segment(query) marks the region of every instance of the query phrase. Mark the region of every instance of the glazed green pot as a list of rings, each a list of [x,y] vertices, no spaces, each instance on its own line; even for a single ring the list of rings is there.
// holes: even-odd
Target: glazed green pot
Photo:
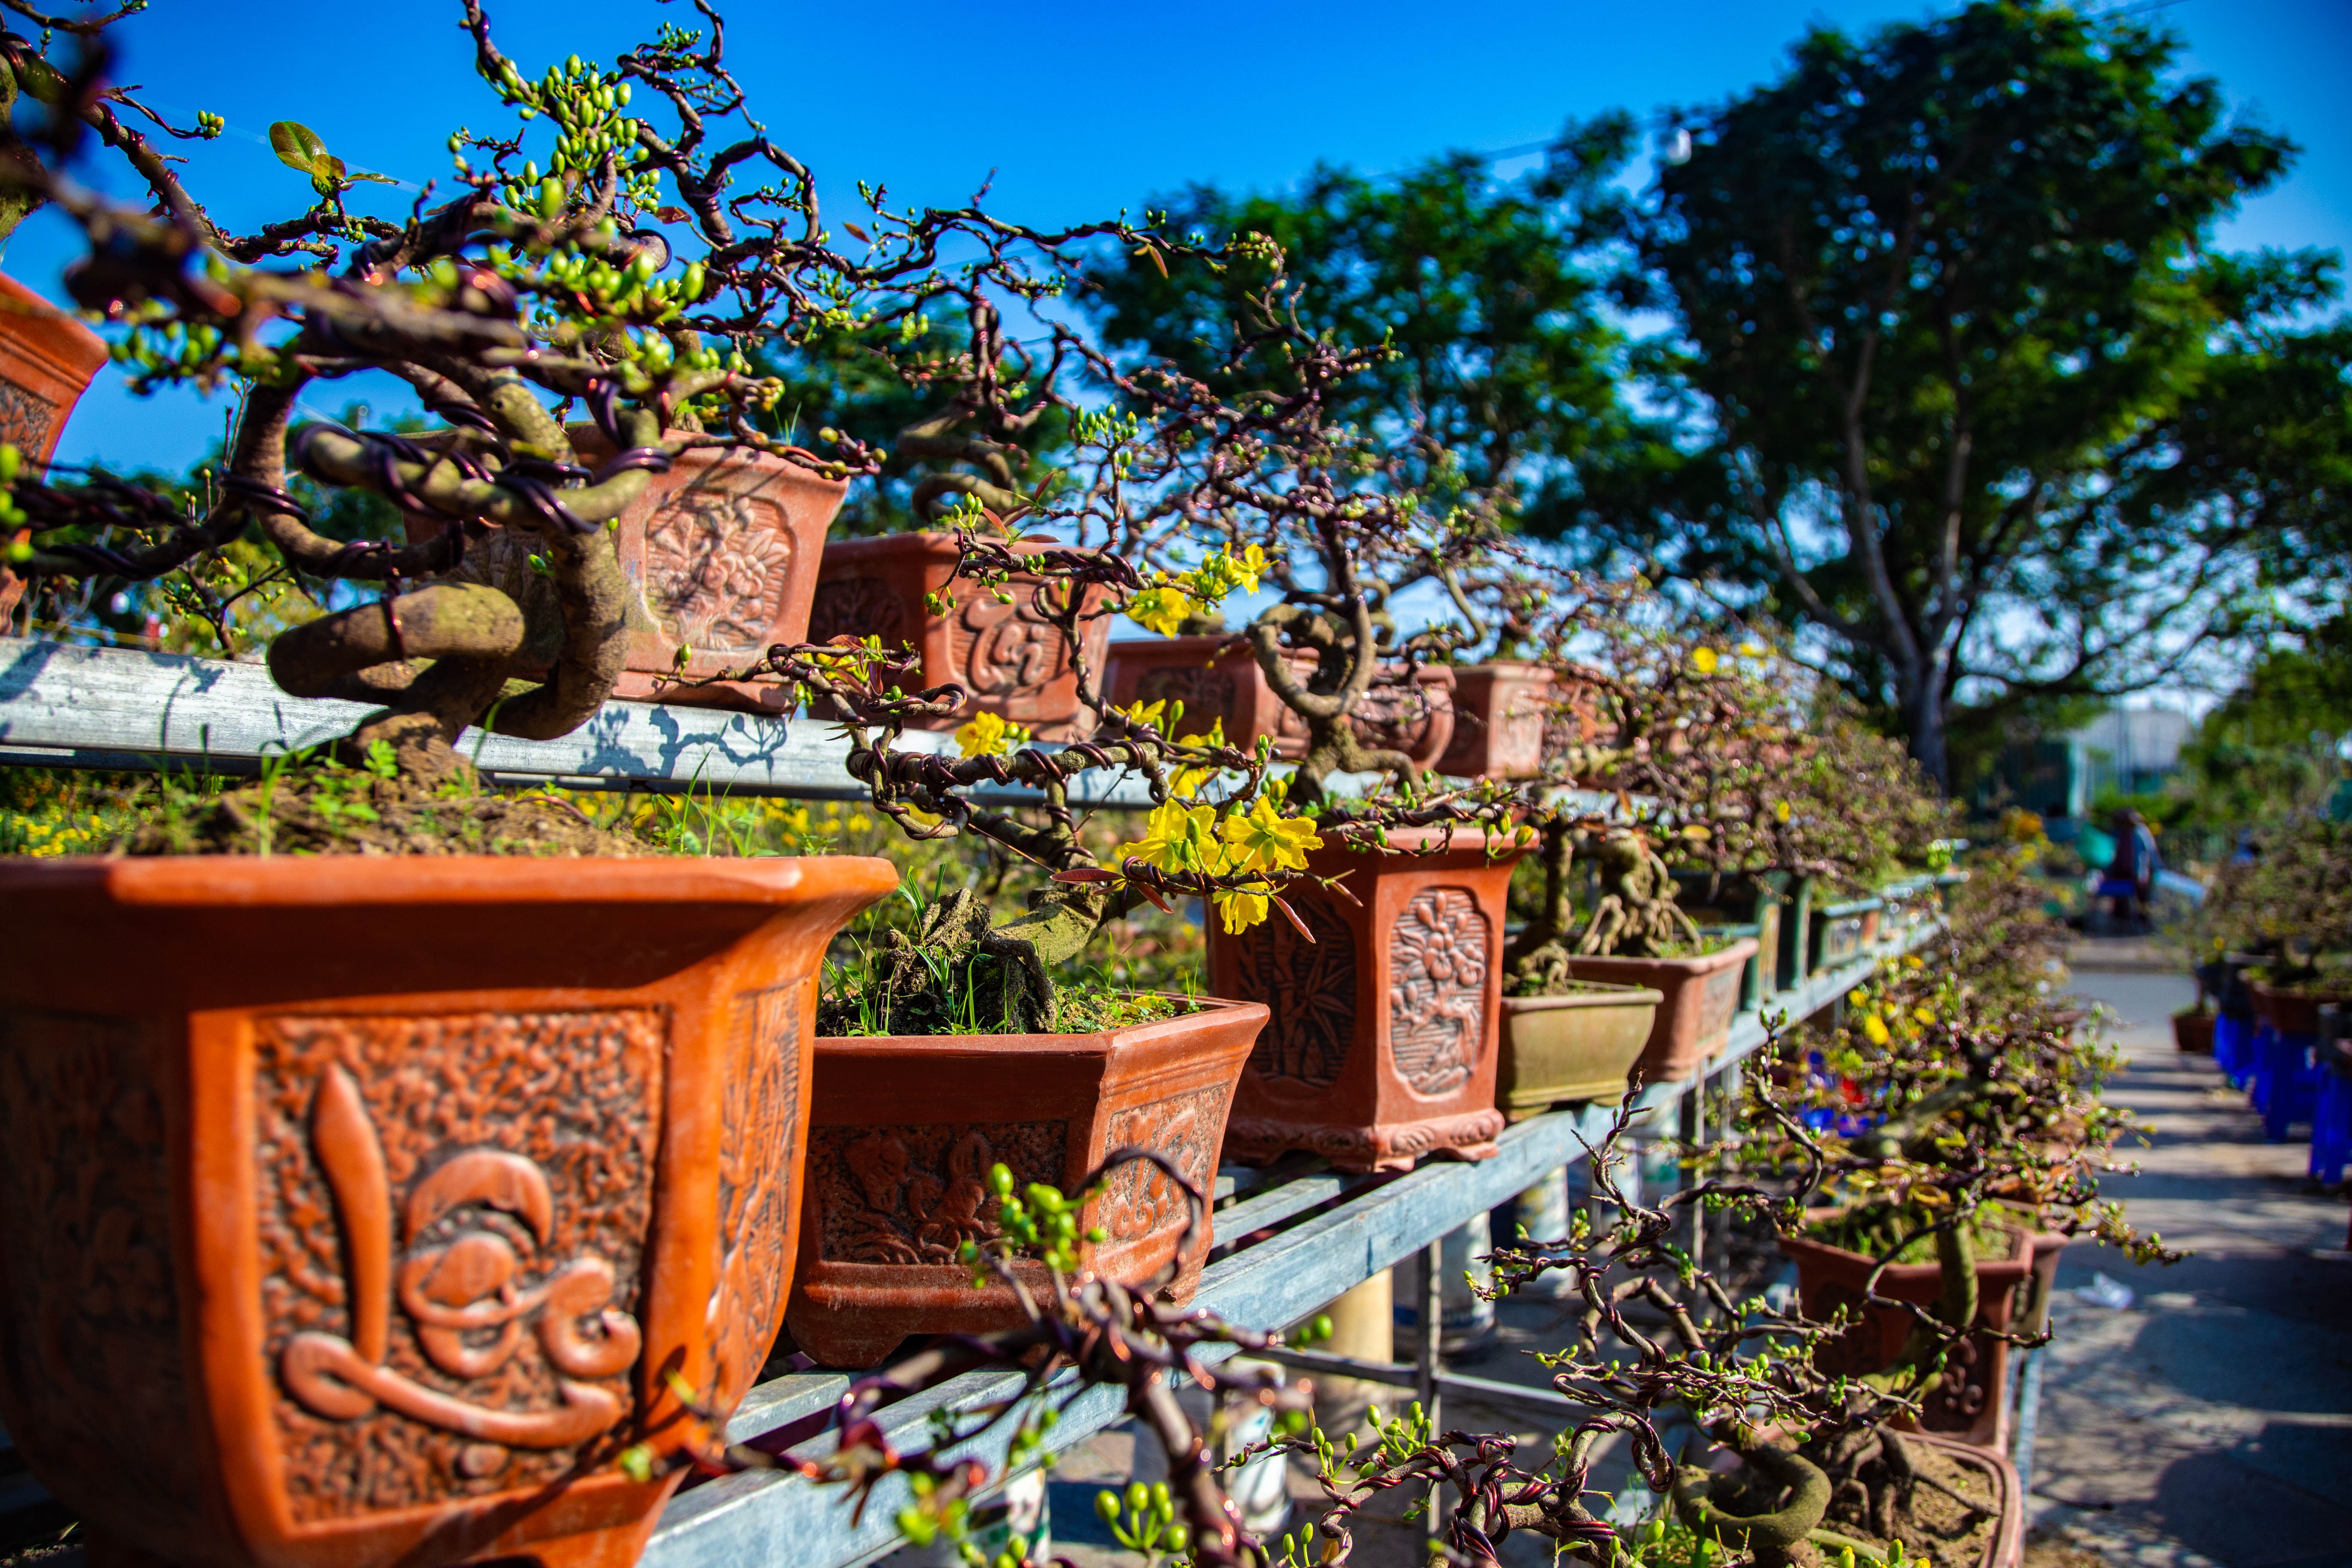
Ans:
[[[1565,995],[1503,999],[1496,1103],[1510,1121],[1523,1121],[1562,1102],[1619,1103],[1628,1089],[1628,1075],[1649,1039],[1663,993],[1650,987],[1588,982]]]

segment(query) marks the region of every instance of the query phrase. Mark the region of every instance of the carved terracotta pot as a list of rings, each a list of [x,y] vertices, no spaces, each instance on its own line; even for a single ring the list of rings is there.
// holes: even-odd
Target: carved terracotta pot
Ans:
[[[1940,1384],[1927,1396],[1916,1426],[1980,1448],[2004,1452],[2008,1445],[2007,1342],[1999,1336],[2011,1328],[2013,1305],[2036,1268],[2037,1238],[2011,1228],[2009,1258],[1977,1261],[1978,1313],[1973,1326],[1981,1330],[1956,1344]],[[1783,1236],[1779,1247],[1796,1265],[1801,1305],[1807,1318],[1822,1321],[1842,1307],[1857,1321],[1817,1349],[1813,1363],[1825,1373],[1857,1376],[1884,1370],[1896,1362],[1916,1320],[1905,1308],[1870,1306],[1864,1289],[1876,1259],[1811,1238]],[[1941,1267],[1931,1263],[1890,1265],[1878,1277],[1876,1295],[1927,1309],[1937,1303],[1941,1292]]]
[[[1219,720],[1229,741],[1246,751],[1265,735],[1275,738],[1276,756],[1296,762],[1306,754],[1308,732],[1305,720],[1276,695],[1246,644],[1231,636],[1213,635],[1121,641],[1109,646],[1108,700],[1118,707],[1173,699],[1184,702],[1183,734],[1205,733]],[[1360,700],[1353,717],[1358,738],[1366,745],[1405,752],[1421,770],[1435,766],[1454,736],[1455,669],[1426,665],[1415,672],[1414,684],[1375,687]],[[1302,679],[1311,670],[1311,660],[1301,657],[1294,665]]]
[[[1523,779],[1535,777],[1542,772],[1548,722],[1556,723],[1553,670],[1541,665],[1506,660],[1454,669],[1454,720],[1451,741],[1435,766],[1440,773],[1461,778]]]
[[[628,1444],[676,1449],[692,1432],[666,1381],[674,1372],[712,1406],[731,1410],[763,1363],[782,1316],[793,1252],[814,985],[826,941],[897,879],[882,859],[586,860],[348,858],[56,860],[0,865],[0,1416],[37,1477],[110,1543],[193,1564],[404,1568],[525,1552],[547,1564],[630,1564],[677,1478],[638,1484],[614,1464]]]
[[[746,450],[724,453],[696,449],[677,458],[619,518],[615,540],[623,570],[638,590],[625,665],[613,690],[615,698],[772,712],[785,711],[791,694],[781,683],[728,682],[684,688],[669,677],[706,678],[756,661],[772,643],[799,643],[805,638],[826,531],[847,487],[780,458]],[[530,592],[528,537],[494,529],[488,539],[469,546],[462,574]],[[612,457],[612,446],[593,425],[574,425],[567,430],[583,462],[593,467]],[[411,513],[404,519],[412,542],[441,531],[446,521]],[[693,650],[681,669],[676,658],[681,645]]]
[[[922,654],[922,686],[962,686],[968,700],[950,717],[909,722],[932,729],[954,729],[980,711],[992,712],[1049,739],[1072,738],[1093,720],[1079,701],[1076,671],[1064,634],[1037,613],[1031,598],[1041,579],[1017,574],[1003,586],[1013,602],[1006,605],[975,581],[952,578],[960,550],[952,533],[927,531],[830,542],[824,547],[809,638],[821,643],[840,636],[878,637],[886,648],[910,644]],[[1100,681],[1112,616],[1081,622],[1085,661]],[[945,617],[930,613],[926,595],[953,596],[956,607]],[[1095,610],[1107,590],[1090,587],[1085,609]],[[1023,553],[1048,548],[1041,542],[1014,545]]]
[[[15,446],[25,458],[45,464],[53,453],[73,406],[109,356],[108,345],[94,331],[11,278],[0,274],[0,441]],[[22,596],[26,583],[0,564],[0,621],[5,621]],[[29,529],[5,537],[13,542],[29,540]]]
[[[909,1333],[991,1332],[1026,1321],[1011,1288],[993,1283],[980,1289],[956,1255],[963,1241],[993,1237],[995,1201],[985,1186],[992,1165],[1004,1163],[1019,1186],[1040,1182],[1074,1193],[1087,1184],[1111,1152],[1132,1146],[1160,1152],[1206,1196],[1211,1193],[1237,1075],[1268,1014],[1263,1005],[1210,1001],[1190,1015],[1087,1035],[828,1037],[816,1041],[812,1116],[798,1268],[787,1321],[794,1343],[824,1365],[862,1367],[878,1364]],[[1108,1239],[1081,1245],[1082,1265],[1122,1282],[1148,1279],[1177,1257],[1191,1212],[1183,1189],[1148,1162],[1123,1163],[1082,1214],[1082,1229],[1100,1226]],[[1168,1296],[1189,1300],[1212,1240],[1204,1213]],[[1013,1266],[1035,1293],[1048,1289],[1043,1263]]]
[[[1633,1076],[1644,1085],[1685,1081],[1724,1047],[1740,1000],[1743,976],[1748,959],[1759,950],[1757,938],[1745,936],[1715,953],[1693,958],[1663,959],[1620,956],[1575,956],[1569,961],[1570,973],[1576,979],[1655,988],[1662,995],[1644,1048],[1633,1066]]]
[[[1345,877],[1360,907],[1301,880],[1285,893],[1314,939],[1311,943],[1278,913],[1235,938],[1210,920],[1209,951],[1212,990],[1268,1005],[1273,1015],[1242,1075],[1224,1148],[1228,1159],[1264,1163],[1292,1149],[1312,1152],[1343,1171],[1405,1169],[1425,1152],[1473,1160],[1492,1157],[1505,1121],[1495,1097],[1505,900],[1516,848],[1488,860],[1481,834],[1455,833],[1451,849],[1384,857],[1328,848],[1310,855],[1308,870],[1318,877]],[[1391,833],[1391,842],[1412,849],[1438,844],[1436,829]]]

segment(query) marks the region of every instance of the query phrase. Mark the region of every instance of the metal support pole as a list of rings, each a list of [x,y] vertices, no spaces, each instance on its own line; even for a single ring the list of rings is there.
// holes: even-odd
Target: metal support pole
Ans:
[[[1442,1242],[1433,1242],[1419,1254],[1417,1271],[1417,1298],[1416,1395],[1433,1432],[1442,1429],[1438,1378],[1441,1366],[1443,1272]],[[1424,1535],[1431,1540],[1439,1539],[1442,1482],[1432,1480],[1427,1497],[1424,1521]]]
[[[1694,1148],[1703,1141],[1705,1134],[1705,1100],[1706,1086],[1706,1074],[1703,1066],[1682,1098],[1680,1109],[1680,1134],[1685,1145]],[[1702,1206],[1694,1205],[1689,1211],[1686,1242],[1694,1266],[1704,1268],[1705,1242],[1705,1217]],[[1685,1169],[1678,1184],[1685,1188],[1695,1184],[1695,1173]]]

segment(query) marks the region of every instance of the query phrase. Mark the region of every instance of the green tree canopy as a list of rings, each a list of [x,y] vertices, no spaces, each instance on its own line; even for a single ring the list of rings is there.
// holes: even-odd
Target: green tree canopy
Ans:
[[[1452,154],[1386,182],[1319,165],[1293,196],[1231,195],[1207,184],[1154,201],[1177,230],[1195,229],[1213,241],[1256,231],[1279,245],[1292,307],[1303,323],[1347,346],[1391,345],[1393,356],[1359,379],[1338,415],[1398,441],[1421,441],[1432,471],[1457,468],[1464,484],[1513,497],[1532,490],[1545,468],[1625,437],[1617,389],[1623,337],[1612,313],[1610,240],[1622,232],[1627,198],[1608,182],[1623,164],[1634,133],[1629,118],[1615,114],[1569,128],[1537,171],[1516,180],[1496,178],[1478,155]],[[1192,265],[1164,270],[1150,255],[1113,255],[1090,279],[1089,305],[1105,342],[1146,353],[1217,385],[1263,384],[1271,366],[1231,363],[1236,332],[1274,262],[1233,262],[1220,272]]]
[[[2212,256],[2204,244],[2220,218],[2282,177],[2294,149],[2281,136],[2229,120],[2214,81],[2175,79],[2176,39],[2134,19],[2021,2],[1979,3],[1930,24],[1890,26],[1863,43],[1824,27],[1805,37],[1781,80],[1689,117],[1692,156],[1661,170],[1655,207],[1638,221],[1644,265],[1677,329],[1643,361],[1661,413],[1644,435],[1587,461],[1545,516],[1599,552],[1627,552],[1719,584],[1798,626],[1939,780],[1948,779],[1955,704],[1981,728],[2050,700],[2145,686],[2252,612],[2252,548],[2329,512],[2315,485],[2340,486],[2346,442],[2341,331],[2293,329],[2334,293],[2327,258]]]

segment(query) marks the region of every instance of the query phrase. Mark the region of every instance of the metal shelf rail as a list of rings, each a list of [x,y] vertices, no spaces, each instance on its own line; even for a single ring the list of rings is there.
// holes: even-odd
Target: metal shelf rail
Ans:
[[[1214,1215],[1224,1254],[1205,1268],[1194,1303],[1246,1327],[1286,1327],[1585,1154],[1611,1124],[1612,1109],[1589,1106],[1534,1117],[1504,1131],[1497,1157],[1479,1163],[1428,1163],[1403,1175],[1369,1176],[1321,1173],[1265,1182],[1265,1172],[1226,1172],[1237,1198]],[[646,1568],[853,1568],[882,1557],[900,1544],[893,1519],[909,1496],[897,1477],[879,1484],[858,1520],[845,1495],[780,1470],[724,1476],[681,1493],[670,1503],[642,1559]],[[729,1426],[730,1438],[812,1460],[830,1455],[836,1442],[826,1418],[852,1380],[841,1373],[792,1373],[754,1388]],[[1017,1374],[982,1371],[886,1406],[877,1415],[886,1438],[903,1448],[927,1443],[934,1411],[980,1408],[1018,1389]],[[1941,928],[1933,921],[1769,1000],[1764,1010],[1796,1020],[1834,1005],[1885,959],[1927,943]],[[1078,1395],[1047,1436],[1046,1447],[1058,1452],[1125,1418],[1118,1392],[1096,1387]],[[1437,1388],[1557,1413],[1538,1392],[1435,1372]],[[1761,1047],[1769,1033],[1761,1009],[1737,1018],[1727,1050],[1709,1064],[1709,1076],[1720,1074]],[[1672,1083],[1643,1089],[1635,1104],[1652,1124],[1680,1107],[1691,1085]],[[1005,1433],[1000,1432],[967,1450],[995,1469],[1003,1461]]]
[[[121,770],[194,769],[231,774],[256,773],[264,759],[323,744],[349,731],[373,709],[362,702],[292,699],[278,689],[262,665],[0,637],[0,763]],[[823,722],[683,705],[612,701],[585,725],[558,740],[536,742],[467,731],[457,748],[497,784],[707,792],[719,795],[865,799],[867,788],[846,772],[847,739]],[[1149,806],[1144,780],[1125,773],[1103,780],[1089,772],[1073,784],[1074,804]],[[947,733],[917,731],[899,742],[908,750],[953,748]],[[976,792],[983,798],[1015,803],[1041,798],[1034,790],[1007,787]]]

